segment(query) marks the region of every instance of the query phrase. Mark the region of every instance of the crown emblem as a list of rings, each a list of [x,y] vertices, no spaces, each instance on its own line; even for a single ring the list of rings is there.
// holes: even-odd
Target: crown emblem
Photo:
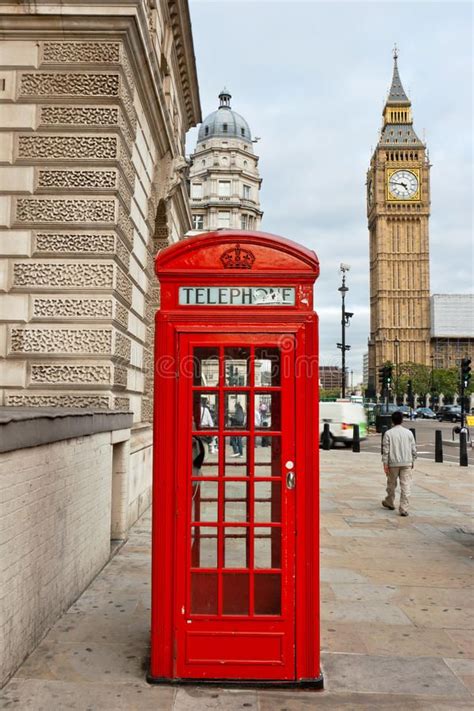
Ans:
[[[220,259],[225,269],[251,269],[255,260],[255,256],[250,250],[242,249],[238,243],[235,247],[227,250],[221,255]]]

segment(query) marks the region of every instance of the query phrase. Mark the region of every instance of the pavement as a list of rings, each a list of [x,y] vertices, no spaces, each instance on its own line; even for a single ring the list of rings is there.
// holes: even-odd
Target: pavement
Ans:
[[[321,453],[321,592],[322,662],[325,679],[324,691],[236,690],[201,687],[150,686],[146,683],[144,669],[149,637],[150,545],[150,512],[146,513],[133,528],[129,539],[78,600],[57,623],[0,693],[0,709],[47,711],[216,711],[281,711],[338,710],[447,711],[474,708],[474,608],[472,591],[474,544],[473,521],[473,469],[421,460],[417,464],[409,518],[381,508],[385,479],[378,454],[335,450]]]

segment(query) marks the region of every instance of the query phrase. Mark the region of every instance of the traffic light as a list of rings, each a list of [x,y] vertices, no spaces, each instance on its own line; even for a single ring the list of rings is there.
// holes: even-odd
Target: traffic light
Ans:
[[[392,365],[385,365],[380,367],[378,371],[379,379],[379,384],[381,385],[381,389],[383,390],[391,388],[392,378]]]
[[[469,386],[469,382],[471,378],[471,358],[463,358],[461,361],[461,379],[463,388],[467,388]]]
[[[385,366],[381,366],[378,371],[379,377],[379,383],[382,387],[383,389],[385,386]]]

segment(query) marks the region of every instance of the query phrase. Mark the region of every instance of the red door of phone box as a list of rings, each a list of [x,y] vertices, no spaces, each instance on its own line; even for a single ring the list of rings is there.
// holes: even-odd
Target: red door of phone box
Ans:
[[[262,684],[322,688],[319,639],[319,497],[318,350],[317,317],[313,310],[313,285],[320,271],[316,254],[286,239],[259,232],[220,230],[184,240],[160,252],[155,263],[161,289],[161,305],[156,317],[152,574],[152,611],[150,683],[208,682],[255,685]]]

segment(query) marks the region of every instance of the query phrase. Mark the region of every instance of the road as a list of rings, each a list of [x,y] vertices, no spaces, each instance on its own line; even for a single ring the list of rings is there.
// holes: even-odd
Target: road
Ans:
[[[427,459],[434,461],[435,453],[435,429],[442,429],[443,443],[452,440],[452,429],[458,425],[448,422],[440,422],[429,420],[423,420],[411,421],[404,420],[404,426],[415,429],[417,442],[418,458]],[[361,443],[361,450],[369,452],[380,452],[381,438],[381,434],[371,434],[367,439]],[[448,446],[444,444],[443,449],[444,462],[459,462],[459,446]],[[470,465],[474,465],[474,450],[470,447],[468,441],[468,457]]]

